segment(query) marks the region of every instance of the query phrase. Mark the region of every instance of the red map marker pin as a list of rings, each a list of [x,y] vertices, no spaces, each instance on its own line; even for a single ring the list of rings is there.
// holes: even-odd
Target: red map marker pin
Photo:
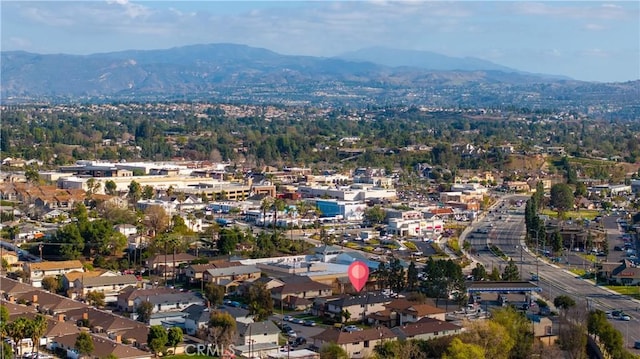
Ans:
[[[368,279],[369,275],[369,269],[367,265],[360,261],[355,261],[350,265],[348,269],[348,273],[350,281],[354,287],[358,292],[364,287]]]

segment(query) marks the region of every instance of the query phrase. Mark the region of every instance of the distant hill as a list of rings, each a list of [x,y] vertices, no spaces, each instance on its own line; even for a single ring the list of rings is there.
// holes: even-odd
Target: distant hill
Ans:
[[[470,57],[460,58],[448,56],[428,51],[422,51],[395,49],[383,47],[371,47],[349,52],[336,56],[336,58],[351,61],[369,62],[391,67],[401,67],[406,66],[435,71],[476,71],[480,70],[491,71],[500,71],[509,73],[522,72],[515,69],[496,64],[492,62],[476,58]]]
[[[19,51],[1,52],[1,96],[3,103],[19,103],[39,101],[66,102],[198,100],[237,102],[360,106],[391,104],[414,104],[434,106],[518,106],[536,108],[544,107],[612,105],[620,108],[630,101],[637,104],[638,82],[618,84],[597,84],[526,73],[479,59],[469,58],[459,59],[433,53],[377,48],[361,50],[335,58],[283,55],[264,49],[234,44],[208,44],[187,46],[161,50],[135,50],[87,55],[37,54]]]

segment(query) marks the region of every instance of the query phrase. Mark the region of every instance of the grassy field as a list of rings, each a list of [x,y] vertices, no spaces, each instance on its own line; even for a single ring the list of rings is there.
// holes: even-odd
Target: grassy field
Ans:
[[[565,212],[565,219],[570,220],[576,220],[583,219],[592,220],[601,213],[597,210],[583,210],[585,209],[577,211],[571,211]],[[552,218],[557,218],[558,213],[556,211],[549,209],[542,209],[541,213],[548,216]]]
[[[614,291],[620,294],[629,296],[635,299],[636,299],[640,300],[640,286],[605,286],[605,287]]]

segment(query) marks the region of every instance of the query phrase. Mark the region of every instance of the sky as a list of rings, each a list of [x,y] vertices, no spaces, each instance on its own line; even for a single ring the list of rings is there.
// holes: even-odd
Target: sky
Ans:
[[[0,3],[1,51],[18,50],[39,53],[89,54],[134,49],[162,49],[193,44],[234,43],[269,49],[281,54],[331,57],[347,52],[374,46],[413,50],[424,50],[457,57],[475,57],[527,72],[569,76],[580,81],[619,82],[640,79],[640,1],[548,1],[544,2],[524,1],[383,1],[131,1],[127,0],[47,1],[2,1]]]

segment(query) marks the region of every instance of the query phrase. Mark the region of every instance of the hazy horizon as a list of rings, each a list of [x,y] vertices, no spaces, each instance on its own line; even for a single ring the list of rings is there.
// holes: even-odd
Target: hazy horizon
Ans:
[[[1,1],[2,51],[19,50],[43,54],[61,53],[82,55],[129,50],[165,49],[196,44],[231,43],[263,48],[285,55],[303,55],[329,57],[370,47],[381,47],[432,52],[453,57],[474,57],[526,72],[567,76],[578,80],[608,82],[621,82],[640,79],[640,3],[636,1],[584,2],[534,2],[526,1],[500,2],[344,1],[340,2],[300,1],[240,1],[234,2],[212,1],[187,2],[169,1],[115,1]]]

